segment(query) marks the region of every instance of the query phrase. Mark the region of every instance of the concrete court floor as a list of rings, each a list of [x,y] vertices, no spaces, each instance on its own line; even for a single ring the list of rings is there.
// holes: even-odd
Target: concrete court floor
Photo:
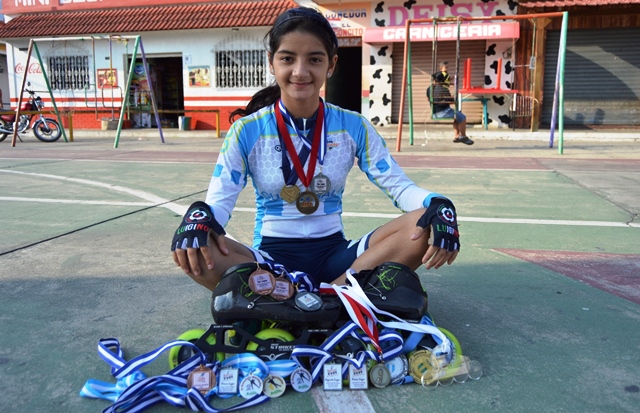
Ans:
[[[439,325],[456,334],[466,355],[483,363],[485,375],[478,381],[427,391],[418,385],[329,393],[318,388],[302,395],[289,390],[284,396],[251,410],[268,412],[345,411],[359,412],[428,411],[489,412],[637,412],[640,405],[640,238],[640,145],[634,142],[567,141],[564,156],[540,141],[480,140],[472,147],[458,146],[443,138],[407,146],[393,156],[419,185],[450,196],[456,203],[460,217],[462,252],[454,265],[435,271],[418,270],[430,297],[430,309]],[[78,133],[74,143],[43,144],[28,136],[13,149],[7,140],[0,144],[0,412],[100,412],[109,402],[79,398],[78,392],[88,378],[114,381],[96,351],[98,338],[119,337],[127,359],[151,350],[191,328],[208,327],[210,295],[179,273],[169,256],[169,243],[182,211],[192,202],[203,197],[221,141],[200,133],[183,136],[169,134],[162,145],[157,135],[123,135],[118,149],[113,149],[113,137]],[[398,213],[355,167],[344,203],[346,235],[355,238]],[[229,230],[238,240],[249,242],[253,222],[251,193],[243,192]],[[166,372],[165,356],[144,370],[150,375]],[[163,404],[149,411],[178,411]],[[228,405],[215,399],[215,406]]]

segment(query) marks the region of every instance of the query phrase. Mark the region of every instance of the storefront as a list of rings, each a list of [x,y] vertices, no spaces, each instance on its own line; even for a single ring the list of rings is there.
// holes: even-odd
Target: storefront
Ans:
[[[429,0],[418,2],[407,2],[399,0],[372,3],[316,1],[327,18],[334,23],[339,37],[354,35],[362,37],[362,103],[361,112],[375,125],[384,125],[397,122],[399,118],[403,68],[405,23],[407,19],[441,18],[454,16],[477,17],[515,14],[515,3],[505,0],[482,2],[443,2],[439,0]],[[499,33],[492,29],[487,29],[492,23],[484,22],[474,22],[473,30],[461,29],[460,53],[461,61],[456,68],[456,51],[457,37],[454,33],[452,25],[441,25],[437,50],[433,50],[433,36],[425,35],[428,31],[424,26],[411,35],[412,76],[411,83],[414,122],[425,122],[431,120],[431,113],[425,91],[430,83],[430,75],[435,71],[433,61],[448,61],[450,74],[457,72],[460,80],[464,78],[464,61],[469,57],[472,62],[471,82],[474,86],[496,88],[495,82],[499,76],[501,80],[500,88],[510,89],[512,76],[508,63],[513,45],[517,32]],[[509,105],[503,96],[489,96],[487,106],[491,127],[506,126],[502,121],[508,113]],[[481,123],[482,105],[477,101],[464,101],[461,108],[468,116],[470,122]],[[404,121],[408,121],[409,104],[405,104]],[[502,58],[502,66],[497,68],[498,58]]]
[[[156,0],[153,7],[143,0],[102,0],[99,10],[93,1],[57,0],[42,6],[41,2],[5,2],[6,25],[0,28],[0,35],[7,43],[8,95],[3,100],[14,107],[24,72],[37,89],[46,90],[39,61],[32,59],[29,67],[25,67],[29,38],[58,38],[38,43],[47,75],[52,76],[54,98],[64,111],[74,112],[74,127],[99,128],[101,119],[118,116],[119,103],[126,93],[130,98],[129,116],[134,126],[153,127],[155,120],[150,115],[150,88],[163,112],[161,120],[165,126],[175,126],[181,111],[192,111],[192,129],[214,129],[215,119],[211,110],[219,108],[223,131],[229,127],[228,113],[245,105],[253,94],[274,80],[269,72],[262,38],[279,13],[298,4],[291,0],[236,2],[187,0],[177,7],[174,0]],[[637,72],[640,56],[633,47],[640,31],[640,0],[625,1],[634,4],[597,7],[570,7],[568,2],[512,0],[450,2],[440,0],[371,2],[318,0],[299,3],[318,7],[334,28],[340,43],[338,68],[323,92],[327,101],[364,114],[375,126],[396,123],[400,118],[405,28],[407,19],[504,16],[568,10],[570,14],[565,84],[566,124],[639,124],[640,77]],[[532,36],[531,20],[479,20],[465,23],[461,30],[458,53],[457,33],[451,24],[441,24],[435,35],[429,25],[414,26],[411,32],[411,89],[414,123],[429,122],[431,114],[425,93],[437,61],[449,61],[449,71],[460,84],[465,77],[465,59],[471,59],[470,86],[534,95],[539,106],[534,116],[535,124],[548,124],[551,116],[561,18],[538,22],[538,37]],[[483,95],[488,113],[488,128],[509,127],[513,93]],[[149,66],[149,79],[139,78],[126,90],[134,44],[115,35],[140,35]],[[481,122],[483,105],[477,100],[466,99],[461,108],[472,124]],[[409,104],[405,99],[403,118],[408,123]],[[615,3],[592,0],[589,4]]]
[[[93,2],[57,0],[46,5],[5,4],[4,13],[8,16],[6,25],[0,29],[0,35],[7,43],[8,88],[10,95],[3,99],[15,107],[24,74],[35,90],[46,91],[45,72],[58,106],[64,115],[72,113],[75,128],[101,128],[105,119],[118,118],[123,97],[128,94],[129,102],[126,112],[132,127],[156,127],[151,104],[152,92],[160,110],[160,119],[164,127],[177,127],[180,114],[190,116],[192,129],[214,129],[216,121],[214,109],[220,110],[221,130],[229,128],[228,116],[231,111],[246,104],[253,94],[271,81],[263,41],[265,33],[279,14],[298,5],[290,0],[262,2],[208,2],[204,4],[163,5],[176,1],[158,0],[151,6],[144,0],[103,0],[98,10]],[[36,43],[42,59],[43,69],[34,52],[26,66],[30,38],[39,39]],[[142,40],[137,55],[133,55],[136,35]],[[46,92],[39,94],[50,107],[51,96]],[[147,74],[142,63],[142,49],[148,65]],[[129,72],[133,66],[132,82],[128,86]]]
[[[567,11],[569,15],[564,83],[565,125],[575,127],[606,125],[635,126],[640,125],[640,55],[637,45],[640,40],[640,0],[622,1],[606,1],[595,0],[580,2],[581,6],[576,8],[571,1],[526,1],[520,1],[520,14],[528,14],[555,11],[559,8]],[[542,107],[539,121],[542,126],[550,125],[555,87],[555,65],[547,63],[557,61],[560,26],[560,21],[551,21],[545,29],[544,56],[545,65],[542,92]],[[529,53],[531,48],[523,48],[523,53]]]

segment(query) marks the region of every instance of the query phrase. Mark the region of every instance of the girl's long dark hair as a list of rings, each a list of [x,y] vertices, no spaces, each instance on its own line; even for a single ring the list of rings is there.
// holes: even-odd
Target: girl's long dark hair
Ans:
[[[322,42],[326,49],[330,60],[337,53],[338,45],[337,37],[326,18],[319,12],[314,9],[305,7],[298,7],[283,12],[276,20],[273,26],[265,36],[264,40],[265,46],[270,55],[270,59],[273,59],[273,54],[277,51],[284,36],[289,33],[297,31],[308,33],[314,35]],[[274,104],[280,97],[281,92],[279,84],[275,83],[270,85],[254,94],[246,108],[239,108],[230,113],[229,121],[232,122],[238,117],[248,116],[264,107]]]

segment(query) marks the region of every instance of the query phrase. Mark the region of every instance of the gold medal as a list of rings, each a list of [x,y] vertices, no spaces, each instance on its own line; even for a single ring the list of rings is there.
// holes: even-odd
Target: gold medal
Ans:
[[[255,293],[259,295],[269,295],[274,291],[275,287],[275,277],[271,273],[260,268],[259,268],[249,276],[249,285],[251,290]]]
[[[419,350],[412,352],[409,358],[409,373],[416,383],[426,385],[430,384],[438,378],[440,369],[437,362],[432,352],[426,349],[424,350]]]
[[[216,377],[212,370],[204,365],[201,365],[189,373],[187,381],[187,388],[194,388],[204,395],[216,386]]]
[[[311,187],[313,192],[318,195],[322,195],[328,192],[331,188],[331,183],[329,179],[326,175],[320,173],[312,179]]]
[[[318,196],[314,193],[308,190],[299,194],[296,200],[296,207],[301,214],[309,215],[314,213],[318,209],[319,205],[319,200]]]
[[[300,189],[295,185],[285,185],[282,189],[280,193],[281,198],[284,200],[288,203],[293,203],[298,197],[300,193]]]
[[[294,288],[292,283],[287,279],[283,277],[275,278],[275,286],[274,290],[269,295],[278,301],[283,301],[288,299],[292,297],[294,292]]]

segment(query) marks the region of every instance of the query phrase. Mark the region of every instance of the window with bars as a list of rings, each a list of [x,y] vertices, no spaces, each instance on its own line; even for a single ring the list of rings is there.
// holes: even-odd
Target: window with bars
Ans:
[[[48,73],[50,80],[52,90],[82,90],[89,87],[91,83],[91,74],[88,55],[78,55],[76,56],[57,56],[48,58],[48,64],[49,68]]]
[[[266,52],[263,50],[226,50],[216,52],[216,87],[221,88],[241,88],[266,87]]]

